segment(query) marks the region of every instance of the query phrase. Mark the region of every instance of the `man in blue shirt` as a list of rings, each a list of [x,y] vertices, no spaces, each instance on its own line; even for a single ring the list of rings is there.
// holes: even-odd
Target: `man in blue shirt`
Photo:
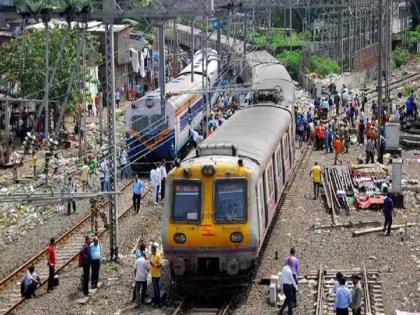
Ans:
[[[351,302],[351,294],[349,290],[346,286],[346,279],[347,278],[343,277],[339,279],[339,286],[336,291],[336,294],[334,308],[336,312],[337,315],[347,315],[349,314],[348,309]]]
[[[387,195],[384,200],[384,205],[383,212],[385,220],[384,225],[384,235],[389,236],[391,232],[392,221],[393,209],[393,201],[391,197],[391,194],[387,192],[387,189],[384,189],[384,192],[388,194]]]
[[[144,188],[143,184],[141,180],[140,181],[137,174],[136,176],[132,186],[133,188],[133,208],[134,210],[138,215],[140,207],[141,195],[143,192]]]
[[[93,288],[97,288],[98,283],[100,266],[101,252],[101,245],[100,245],[97,237],[95,236],[91,245],[90,243],[91,263],[91,287]]]

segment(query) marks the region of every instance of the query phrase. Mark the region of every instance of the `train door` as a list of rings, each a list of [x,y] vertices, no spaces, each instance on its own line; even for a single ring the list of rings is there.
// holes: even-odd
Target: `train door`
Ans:
[[[275,198],[274,183],[273,164],[272,160],[270,160],[264,172],[265,176],[264,175],[265,187],[264,185],[265,190],[266,208],[267,206],[266,212],[268,215],[268,223],[270,222],[272,218],[276,208]]]
[[[282,142],[283,146],[284,160],[285,177],[287,178],[291,169],[290,147],[290,140],[288,131],[284,134]]]
[[[278,185],[277,180],[277,169],[278,169],[276,156],[275,151],[272,155],[273,171],[274,189],[275,201],[276,205],[279,199]]]
[[[289,128],[288,137],[289,135],[289,143],[290,143],[289,147],[290,167],[293,168],[294,154],[294,147],[293,142],[294,136],[292,130],[292,125],[290,125]]]
[[[281,144],[280,144],[276,150],[275,152],[276,170],[276,186],[278,198],[279,199],[281,195],[283,188],[284,183],[283,174],[284,174],[283,167]]]
[[[261,191],[264,202],[263,201],[264,209],[264,227],[267,228],[268,224],[268,204],[267,191],[268,190],[266,176],[267,178],[267,174],[264,171],[263,178],[262,184],[260,181],[261,187]]]
[[[282,139],[280,146],[281,165],[282,173],[282,180],[284,184],[286,181],[286,169],[285,167],[286,165],[284,157],[285,157],[284,151],[285,153],[283,142],[283,140]]]
[[[257,204],[259,219],[259,223],[260,239],[261,245],[265,235],[266,228],[268,223],[266,213],[264,199],[263,181],[261,179],[258,183],[256,191],[257,191]]]

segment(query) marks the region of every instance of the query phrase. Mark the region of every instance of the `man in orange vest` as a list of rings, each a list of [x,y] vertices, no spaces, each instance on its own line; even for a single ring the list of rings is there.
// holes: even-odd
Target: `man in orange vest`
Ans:
[[[342,143],[339,137],[337,135],[334,146],[335,151],[335,155],[334,164],[335,165],[337,164],[337,160],[340,161],[340,165],[342,162],[343,161],[338,158],[339,154],[341,154],[342,150]]]

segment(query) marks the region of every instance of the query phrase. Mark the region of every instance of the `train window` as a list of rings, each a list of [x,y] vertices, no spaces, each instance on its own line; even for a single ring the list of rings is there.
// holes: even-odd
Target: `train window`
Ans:
[[[201,183],[198,181],[186,180],[188,181],[182,180],[184,181],[174,181],[173,189],[172,208],[172,220],[176,221],[197,222],[201,221]]]
[[[215,184],[214,218],[216,222],[241,222],[246,221],[247,217],[247,181],[244,179],[224,179],[220,180],[217,180]]]
[[[280,178],[281,177],[283,164],[282,159],[281,150],[280,145],[279,147],[276,151],[276,160],[277,164],[276,173],[276,178]]]
[[[267,193],[267,201],[274,191],[274,184],[273,169],[273,165],[270,161],[270,163],[266,170],[266,178],[268,190]]]
[[[138,132],[144,132],[145,130],[148,126],[148,117],[144,115],[139,115],[141,116],[133,116],[131,123],[132,123],[132,130],[134,130]]]
[[[289,136],[288,132],[287,132],[283,142],[284,143],[284,147],[285,161],[289,159]]]
[[[162,116],[163,115],[156,114],[151,116],[151,125],[153,129],[156,128],[158,128],[162,126],[163,125]]]

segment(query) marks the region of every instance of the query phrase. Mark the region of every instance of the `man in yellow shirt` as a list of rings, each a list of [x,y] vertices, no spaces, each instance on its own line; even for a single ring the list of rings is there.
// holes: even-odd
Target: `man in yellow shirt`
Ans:
[[[160,254],[157,250],[155,245],[152,245],[151,248],[150,264],[151,268],[150,274],[152,278],[153,289],[154,293],[154,307],[160,308],[161,306],[160,293],[160,282],[161,272],[162,262],[162,258]]]
[[[310,172],[310,176],[311,176],[313,182],[314,194],[314,199],[316,199],[319,195],[319,190],[321,179],[321,168],[318,164],[318,162],[315,162],[315,164],[312,168]]]

